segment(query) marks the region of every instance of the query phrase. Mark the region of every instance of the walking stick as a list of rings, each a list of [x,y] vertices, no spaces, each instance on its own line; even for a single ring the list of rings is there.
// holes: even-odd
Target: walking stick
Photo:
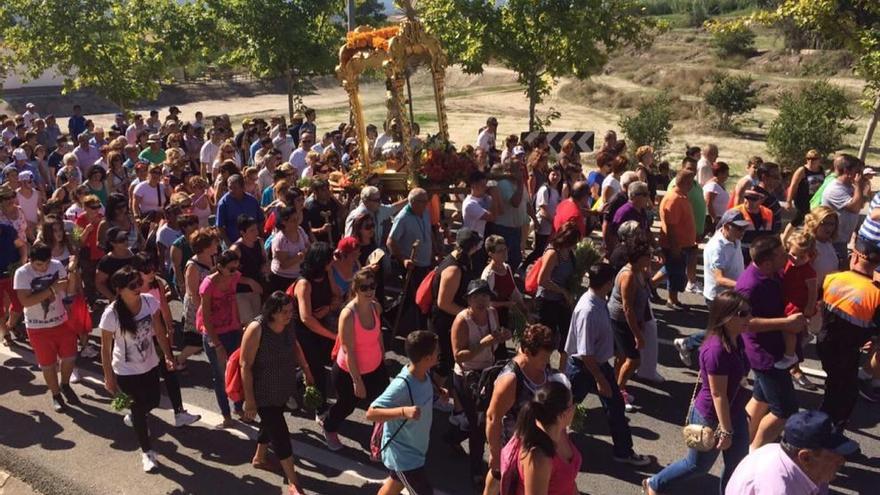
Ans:
[[[334,232],[334,226],[330,219],[332,212],[324,210],[320,212],[320,214],[324,221],[326,223],[324,224],[329,226],[329,233],[326,234],[328,238],[328,243],[333,244]]]
[[[411,264],[406,273],[400,296],[398,300],[397,311],[391,331],[392,336],[396,336],[404,309],[406,295],[412,278],[413,270],[413,265]],[[417,250],[420,244],[420,240],[416,239],[413,243],[411,252],[410,261],[414,258]]]

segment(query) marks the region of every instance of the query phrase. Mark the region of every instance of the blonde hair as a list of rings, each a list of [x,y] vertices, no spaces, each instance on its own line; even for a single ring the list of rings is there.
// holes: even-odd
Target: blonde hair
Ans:
[[[804,232],[814,237],[819,227],[824,220],[832,216],[837,221],[838,219],[838,215],[832,208],[823,205],[812,209],[805,217],[804,228]],[[838,227],[835,227],[832,237],[836,237],[837,233]]]
[[[320,161],[321,157],[321,156],[318,152],[314,151],[309,151],[306,156],[306,160],[309,161],[316,161],[314,162]]]
[[[199,187],[207,189],[208,188],[208,184],[207,180],[200,176],[196,175],[189,178],[187,182],[189,187],[192,189]]]
[[[810,253],[815,252],[816,246],[816,242],[815,238],[811,233],[802,231],[797,231],[790,234],[786,239],[786,246],[789,250],[793,247],[796,247]]]

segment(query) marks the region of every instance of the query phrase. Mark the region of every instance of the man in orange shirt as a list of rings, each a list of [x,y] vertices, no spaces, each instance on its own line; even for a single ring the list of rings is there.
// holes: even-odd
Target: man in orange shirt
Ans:
[[[682,169],[675,178],[675,184],[671,192],[665,195],[659,206],[661,223],[660,234],[660,244],[663,250],[668,283],[668,295],[667,306],[674,309],[686,309],[678,300],[678,293],[684,291],[687,281],[686,271],[687,263],[687,258],[685,250],[696,245],[696,234],[694,216],[688,197],[688,193],[694,185],[695,175],[693,171]]]

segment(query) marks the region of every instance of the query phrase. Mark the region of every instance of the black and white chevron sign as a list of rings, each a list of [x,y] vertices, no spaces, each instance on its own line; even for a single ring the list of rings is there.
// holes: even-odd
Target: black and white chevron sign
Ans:
[[[561,149],[562,145],[566,140],[571,139],[574,143],[575,147],[578,152],[589,152],[593,151],[594,141],[594,132],[590,131],[572,131],[568,132],[562,131],[554,132],[525,132],[521,133],[521,141],[531,144],[536,139],[540,136],[545,136],[551,149],[558,153]]]

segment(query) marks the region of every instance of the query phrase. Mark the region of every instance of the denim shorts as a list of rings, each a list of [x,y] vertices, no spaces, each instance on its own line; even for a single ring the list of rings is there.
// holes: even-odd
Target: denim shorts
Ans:
[[[755,378],[753,393],[754,399],[768,404],[771,412],[777,417],[785,419],[798,411],[798,406],[793,383],[789,371],[772,368],[768,370],[753,370]]]

